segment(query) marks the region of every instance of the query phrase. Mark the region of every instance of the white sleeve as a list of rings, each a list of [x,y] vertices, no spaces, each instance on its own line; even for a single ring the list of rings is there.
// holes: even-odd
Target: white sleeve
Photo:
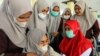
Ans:
[[[80,56],[90,56],[91,52],[92,52],[92,48],[90,48],[88,49],[81,54]]]
[[[63,56],[67,56],[64,54],[60,55]]]

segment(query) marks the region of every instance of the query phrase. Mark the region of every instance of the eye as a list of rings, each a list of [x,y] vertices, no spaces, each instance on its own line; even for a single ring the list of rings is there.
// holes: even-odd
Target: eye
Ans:
[[[40,44],[43,44],[44,42],[45,41],[41,41]]]
[[[66,25],[65,30],[71,30],[71,29],[68,25],[67,27]]]

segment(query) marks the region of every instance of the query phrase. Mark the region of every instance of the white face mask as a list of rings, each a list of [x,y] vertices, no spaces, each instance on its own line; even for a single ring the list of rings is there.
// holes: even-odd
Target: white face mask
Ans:
[[[45,54],[48,50],[48,45],[47,45],[40,47],[43,53]]]
[[[21,27],[26,27],[27,23],[28,22],[17,22],[17,24]]]
[[[66,15],[68,16],[64,15],[63,17],[65,20],[70,18],[70,15]]]
[[[45,19],[47,19],[47,14],[39,13],[39,17],[44,20]]]
[[[14,18],[15,23],[19,26],[22,27],[26,27],[27,23],[28,22],[19,22],[15,19]]]

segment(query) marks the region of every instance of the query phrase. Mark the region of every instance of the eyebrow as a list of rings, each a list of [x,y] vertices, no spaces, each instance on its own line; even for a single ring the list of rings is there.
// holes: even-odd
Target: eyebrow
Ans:
[[[48,41],[48,38],[46,41],[43,40],[43,41],[40,42],[45,42]]]

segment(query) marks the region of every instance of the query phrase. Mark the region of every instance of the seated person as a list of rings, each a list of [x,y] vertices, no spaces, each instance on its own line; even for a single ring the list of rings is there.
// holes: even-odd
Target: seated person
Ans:
[[[60,52],[66,56],[90,56],[90,55],[92,51],[93,46],[91,41],[84,36],[80,29],[79,23],[75,20],[70,20],[66,22],[64,26],[65,30],[65,32],[66,36],[64,36],[62,41],[61,42],[59,46],[59,49],[62,51]]]
[[[55,52],[52,47],[49,46],[50,41],[48,35],[43,31],[39,29],[36,29],[29,31],[27,37],[28,35],[28,41],[27,52],[33,52],[37,54],[37,56],[61,56],[61,55]]]

